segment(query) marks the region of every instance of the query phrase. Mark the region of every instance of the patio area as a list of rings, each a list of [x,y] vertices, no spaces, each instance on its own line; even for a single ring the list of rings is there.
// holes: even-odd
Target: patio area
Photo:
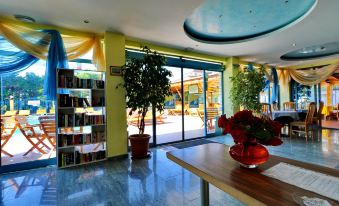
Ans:
[[[54,149],[53,149],[55,145],[52,145],[49,140],[45,138],[41,141],[49,147],[49,149],[41,144],[38,144],[41,149],[45,154],[39,151],[35,147],[31,152],[27,152],[35,146],[29,142],[22,132],[18,126],[14,132],[11,136],[8,141],[1,149],[7,152],[12,155],[12,157],[2,152],[1,155],[1,166],[32,161],[53,158],[57,155]],[[40,126],[40,123],[38,119],[40,115],[30,115],[26,118],[28,119],[27,123],[33,126],[35,132],[40,138],[45,133]],[[31,140],[35,145],[39,142],[33,138]],[[3,145],[4,140],[1,144]],[[3,141],[4,136],[2,136]],[[6,128],[6,125],[3,126]]]

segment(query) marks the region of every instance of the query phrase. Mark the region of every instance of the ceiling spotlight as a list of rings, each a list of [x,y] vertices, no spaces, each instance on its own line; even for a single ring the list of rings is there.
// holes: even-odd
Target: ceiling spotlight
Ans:
[[[292,46],[295,47],[296,45],[296,43],[292,43]]]
[[[33,23],[35,22],[35,19],[31,17],[23,15],[16,14],[15,16],[14,14],[14,18],[19,21]]]
[[[88,24],[89,23],[89,19],[88,21],[87,19],[83,21],[84,23]]]

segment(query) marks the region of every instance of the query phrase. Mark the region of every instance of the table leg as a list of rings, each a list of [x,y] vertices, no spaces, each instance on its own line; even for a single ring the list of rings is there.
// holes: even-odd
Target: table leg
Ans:
[[[200,181],[201,197],[201,205],[204,206],[209,206],[209,183],[203,179],[201,177]]]

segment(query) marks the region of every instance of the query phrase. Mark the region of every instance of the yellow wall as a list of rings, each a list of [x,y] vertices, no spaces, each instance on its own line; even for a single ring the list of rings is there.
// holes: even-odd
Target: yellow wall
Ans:
[[[230,80],[230,76],[231,77],[238,73],[239,67],[234,65],[239,65],[239,59],[235,57],[231,57],[233,58],[228,58],[228,59],[225,65],[225,70],[223,75],[224,81],[224,110],[227,117],[228,117],[232,116],[235,112],[239,111],[239,107],[237,107],[233,106],[230,96],[231,93],[232,83]]]
[[[106,105],[107,115],[107,143],[108,157],[111,157],[120,155],[127,154],[127,133],[126,110],[126,106],[124,89],[120,88],[116,89],[117,84],[124,82],[122,78],[118,76],[110,76],[110,66],[121,66],[125,64],[125,39],[124,35],[106,32],[104,36],[104,45],[106,61],[107,68],[106,69],[106,99],[107,107]]]

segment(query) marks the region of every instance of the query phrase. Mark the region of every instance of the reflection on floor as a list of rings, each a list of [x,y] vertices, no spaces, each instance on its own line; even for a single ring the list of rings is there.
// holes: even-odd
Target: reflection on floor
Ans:
[[[141,160],[131,160],[126,158],[117,160],[111,160],[81,167],[58,170],[54,168],[47,168],[0,175],[1,187],[1,205],[71,205],[116,205],[120,206],[129,205],[135,205],[139,206],[146,205],[200,205],[200,191],[199,178],[191,173],[183,169],[166,158],[166,151],[172,150],[177,148],[169,146],[152,149],[153,153],[152,158]],[[272,154],[309,162],[339,169],[338,163],[339,161],[339,131],[331,130],[323,130],[320,137],[306,143],[301,137],[292,139],[284,138],[284,144],[278,147],[270,147],[269,149]],[[211,185],[210,197],[211,205],[242,205],[240,202]],[[208,139],[228,144],[232,144],[232,138],[228,135]]]

